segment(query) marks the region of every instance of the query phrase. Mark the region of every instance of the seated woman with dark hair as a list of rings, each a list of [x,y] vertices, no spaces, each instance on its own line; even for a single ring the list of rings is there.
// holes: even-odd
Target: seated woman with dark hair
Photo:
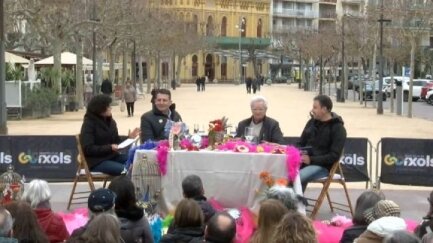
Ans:
[[[187,243],[194,239],[198,238],[203,237],[204,231],[203,226],[204,222],[204,218],[203,213],[199,205],[195,200],[191,199],[183,199],[177,206],[174,214],[173,231],[163,236],[160,242],[163,243],[174,243],[172,242],[181,243]]]
[[[121,227],[121,231],[122,239],[126,242],[138,242],[153,243],[154,241],[148,220],[147,219],[144,214],[144,210],[136,205],[136,198],[135,193],[134,186],[130,179],[123,175],[113,179],[110,184],[108,188],[109,189],[114,192],[117,196],[115,200],[115,210],[116,214],[119,219]]]
[[[351,243],[363,233],[367,228],[368,224],[364,216],[364,212],[369,209],[375,206],[378,201],[385,199],[383,192],[370,190],[362,193],[357,199],[354,214],[352,221],[354,225],[344,230],[340,243]]]
[[[117,125],[115,121],[112,117],[111,108],[112,99],[106,95],[97,95],[92,98],[88,105],[87,109],[81,129],[80,138],[85,157],[91,171],[102,172],[111,175],[120,175],[124,169],[124,165],[127,159],[127,154],[123,154],[119,153],[118,145],[122,140],[118,133]],[[140,133],[140,128],[136,128],[128,134],[128,138],[136,138]]]

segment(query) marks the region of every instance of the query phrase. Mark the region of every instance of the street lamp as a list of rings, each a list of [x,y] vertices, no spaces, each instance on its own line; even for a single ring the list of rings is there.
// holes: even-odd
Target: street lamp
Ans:
[[[236,25],[236,27],[239,31],[239,82],[242,83],[242,64],[242,33],[245,31],[244,28],[245,19],[243,18],[241,18],[241,22],[240,25]]]

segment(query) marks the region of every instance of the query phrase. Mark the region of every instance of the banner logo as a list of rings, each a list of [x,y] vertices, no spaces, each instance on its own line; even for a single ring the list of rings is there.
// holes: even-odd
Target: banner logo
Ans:
[[[4,152],[0,152],[0,164],[8,164],[12,163],[12,155],[8,154],[7,154]]]
[[[415,167],[433,167],[433,158],[429,155],[406,155],[402,158],[388,154],[386,155],[385,155],[383,160],[386,165],[391,166],[396,166]]]
[[[18,159],[21,164],[70,164],[72,161],[71,155],[67,154],[63,152],[41,152],[38,154],[33,154],[33,156],[28,153],[21,152],[18,156]]]
[[[361,156],[357,154],[345,154],[345,156],[341,158],[340,163],[350,165],[360,166],[364,166],[366,160],[364,156]]]

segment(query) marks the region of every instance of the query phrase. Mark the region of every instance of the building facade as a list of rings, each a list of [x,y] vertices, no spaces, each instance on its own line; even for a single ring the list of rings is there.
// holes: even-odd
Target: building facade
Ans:
[[[180,64],[180,78],[182,82],[193,82],[199,77],[207,75],[210,81],[225,82],[236,82],[247,77],[255,77],[254,67],[252,62],[248,59],[248,49],[253,48],[260,50],[267,48],[270,44],[270,0],[159,0],[155,1],[149,1],[149,7],[165,9],[172,11],[187,22],[194,23],[199,34],[204,36],[207,41],[212,44],[211,47],[186,56]],[[268,61],[264,58],[262,59],[258,58],[256,67],[259,75],[267,76],[268,72]],[[168,70],[167,75],[170,75],[172,67],[165,65]],[[162,63],[170,63],[167,57]],[[240,63],[240,59],[242,59],[242,69]]]

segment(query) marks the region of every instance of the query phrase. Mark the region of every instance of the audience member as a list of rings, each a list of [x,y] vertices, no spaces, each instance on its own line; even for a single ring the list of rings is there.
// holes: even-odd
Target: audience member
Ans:
[[[93,218],[99,214],[104,213],[115,215],[114,207],[116,196],[110,189],[101,188],[94,191],[89,195],[88,202],[88,215],[89,219],[86,225],[76,229],[72,232],[71,236],[68,242],[76,242],[83,234],[86,230],[89,224],[93,219]]]
[[[203,238],[197,238],[190,242],[192,243],[197,243],[201,242],[210,243],[234,243],[236,235],[236,223],[234,218],[225,212],[219,212],[214,215],[209,221],[205,229],[205,234]]]
[[[268,242],[277,243],[316,243],[317,241],[315,231],[313,227],[310,219],[303,215],[298,212],[290,212],[285,215],[277,226],[274,233],[273,238]]]
[[[110,96],[113,92],[112,87],[112,83],[109,81],[111,80],[105,79],[102,83],[100,88],[102,93],[105,95]]]
[[[204,195],[204,190],[201,178],[199,176],[195,175],[188,175],[188,176],[184,178],[182,182],[182,186],[183,194],[184,198],[191,199],[195,200],[200,206],[204,215],[204,222],[207,223],[210,218],[215,214],[215,210],[207,200],[207,199]]]
[[[250,105],[252,116],[246,119],[239,122],[236,133],[236,137],[244,137],[245,133],[245,128],[250,127],[252,128],[255,139],[259,143],[263,141],[281,144],[284,142],[283,137],[278,121],[270,117],[266,116],[268,105],[267,101],[264,97],[260,96],[256,96],[251,99]]]
[[[47,182],[43,180],[34,179],[30,182],[28,188],[24,192],[22,199],[29,203],[36,215],[40,226],[45,233],[48,237],[51,242],[62,242],[67,239],[68,239],[69,235],[65,224],[62,217],[52,211],[50,203],[51,196],[51,192]]]
[[[364,216],[365,211],[375,206],[378,201],[385,199],[384,194],[379,191],[369,190],[362,193],[358,198],[356,202],[354,213],[352,221],[354,225],[344,230],[340,243],[351,243],[364,232],[367,228],[368,224]]]
[[[429,206],[429,210],[427,214],[423,219],[422,223],[415,229],[415,232],[418,237],[423,238],[424,235],[429,232],[433,232],[433,219],[432,221],[433,213],[433,190],[430,194],[430,195],[428,198]]]
[[[191,199],[183,199],[178,204],[174,214],[173,231],[163,236],[160,242],[163,243],[170,243],[177,242],[181,243],[185,242],[189,242],[195,238],[203,237],[203,229],[204,217],[200,207],[196,201]]]
[[[125,163],[127,159],[127,154],[123,154],[119,153],[118,145],[122,140],[118,133],[117,125],[115,121],[112,117],[111,108],[111,97],[104,95],[98,95],[93,97],[88,106],[81,129],[80,138],[85,157],[91,171],[101,172],[112,175],[120,175],[124,170]],[[136,128],[127,136],[130,138],[136,138],[140,133],[140,129]]]
[[[346,141],[346,132],[342,118],[332,111],[333,106],[332,101],[327,95],[319,95],[314,98],[313,104],[313,108],[310,113],[311,118],[307,123],[302,133],[298,146],[303,147],[304,149],[302,157],[302,166],[300,171],[300,175],[303,191],[306,189],[308,182],[327,176],[331,168],[335,162],[339,161],[341,155]]]
[[[120,224],[116,216],[110,214],[105,213],[95,216],[94,218],[89,224],[86,230],[80,238],[79,242],[92,243],[116,243],[123,242],[127,243],[132,242],[142,242],[140,241],[123,241],[121,237]]]
[[[287,187],[279,185],[273,185],[266,193],[266,197],[269,199],[275,199],[281,201],[286,207],[289,211],[297,211],[298,209],[298,204],[299,202],[298,197],[295,193],[292,188]]]
[[[422,238],[422,243],[433,243],[433,232],[432,232],[425,234]]]
[[[13,238],[13,230],[12,232],[13,224],[13,219],[11,215],[8,210],[7,210],[2,206],[0,206],[0,242],[5,243],[18,243],[18,239]]]
[[[281,220],[284,215],[290,211],[278,200],[274,199],[267,199],[261,203],[258,216],[258,225],[256,230],[251,238],[250,243],[260,243],[267,242],[267,240],[271,239],[278,224]]]
[[[359,243],[381,243],[385,237],[389,235],[393,232],[399,230],[406,230],[406,224],[404,220],[400,216],[400,207],[394,202],[390,200],[381,200],[372,208],[365,211],[364,216],[366,220],[369,224],[366,231],[361,234],[354,242]]]
[[[19,242],[47,243],[49,240],[47,236],[43,231],[38,222],[36,215],[28,203],[24,201],[20,201],[18,202],[13,202],[9,204],[5,205],[5,207],[10,213],[14,221],[12,230],[14,238],[18,239]]]
[[[404,230],[397,230],[399,231],[395,231],[386,237],[385,238],[382,242],[385,243],[420,243],[421,241],[418,237],[413,234],[408,232]]]
[[[122,239],[126,242],[139,242],[152,243],[154,242],[150,226],[143,209],[137,206],[136,202],[135,189],[133,184],[129,178],[123,175],[117,177],[112,180],[108,188],[112,191],[117,195],[115,201],[115,210],[116,214],[119,219],[121,227],[121,233]]]
[[[171,100],[171,92],[166,89],[156,89],[155,92],[154,98],[152,98],[154,101],[152,106],[152,110],[145,113],[141,116],[141,142],[143,143],[148,140],[162,140],[168,138],[168,134],[165,133],[165,127],[168,120],[176,122],[182,121],[180,114],[175,111],[175,106]]]

